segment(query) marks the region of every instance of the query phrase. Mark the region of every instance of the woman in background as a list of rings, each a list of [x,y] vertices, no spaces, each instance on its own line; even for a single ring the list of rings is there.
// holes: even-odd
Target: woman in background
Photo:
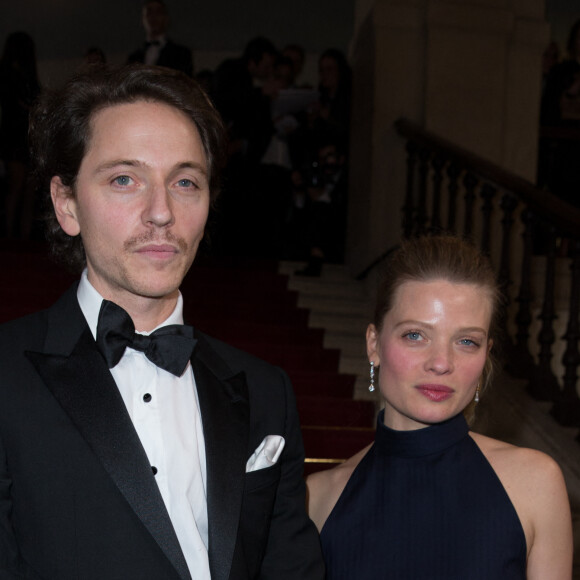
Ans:
[[[541,123],[544,128],[543,134],[554,136],[540,140],[538,179],[538,186],[545,188],[568,203],[580,208],[580,167],[578,161],[580,157],[580,139],[575,135],[580,129],[580,18],[571,27],[567,44],[568,58],[552,67],[546,79],[541,108]]]
[[[30,109],[40,92],[40,85],[37,74],[35,43],[28,33],[19,31],[10,34],[6,41],[0,63],[0,105],[1,113],[0,136],[0,157],[4,160],[7,184],[6,201],[6,236],[11,237],[17,234],[23,238],[29,238],[32,229],[34,210],[34,194],[27,182],[28,162],[28,122]]]
[[[553,459],[538,451],[516,447],[470,431],[466,420],[491,379],[493,336],[496,331],[499,295],[493,271],[487,259],[468,243],[452,237],[442,236],[408,241],[392,256],[378,294],[374,323],[367,329],[367,351],[371,369],[371,386],[377,384],[385,404],[379,416],[375,442],[335,469],[311,475],[308,480],[310,515],[320,530],[328,580],[354,579],[361,580],[393,579],[490,580],[531,579],[570,580],[572,563],[572,537],[570,509],[562,473]]]

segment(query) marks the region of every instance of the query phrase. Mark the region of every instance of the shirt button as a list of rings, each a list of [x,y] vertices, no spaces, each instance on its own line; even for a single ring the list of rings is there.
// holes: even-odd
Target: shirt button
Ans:
[[[143,396],[143,398],[144,402],[148,403],[149,402],[153,399],[152,398],[151,394],[147,393]]]
[[[158,469],[154,466],[150,467],[152,468],[152,471],[154,475],[156,475],[158,471]]]

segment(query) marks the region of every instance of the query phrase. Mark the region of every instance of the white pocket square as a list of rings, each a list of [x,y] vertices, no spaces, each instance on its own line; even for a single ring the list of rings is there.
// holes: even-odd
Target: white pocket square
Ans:
[[[246,466],[246,473],[247,473],[270,467],[277,462],[283,449],[285,444],[285,440],[282,436],[276,435],[267,435],[248,460]]]

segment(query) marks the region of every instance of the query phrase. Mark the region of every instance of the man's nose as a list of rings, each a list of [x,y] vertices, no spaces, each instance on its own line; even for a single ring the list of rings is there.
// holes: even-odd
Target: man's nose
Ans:
[[[146,206],[144,209],[143,219],[144,223],[154,225],[158,227],[165,227],[172,224],[174,220],[173,201],[170,194],[163,183],[156,183],[151,185],[148,195]]]

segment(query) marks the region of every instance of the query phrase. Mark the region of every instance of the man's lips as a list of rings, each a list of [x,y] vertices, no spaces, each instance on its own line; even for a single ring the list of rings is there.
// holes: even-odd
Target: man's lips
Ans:
[[[451,397],[453,393],[453,389],[444,385],[432,384],[421,384],[416,387],[419,392],[426,397],[431,400],[435,402],[440,402],[445,400]]]
[[[155,258],[165,258],[176,254],[180,251],[176,247],[170,244],[148,244],[137,249],[135,253],[143,254]]]

